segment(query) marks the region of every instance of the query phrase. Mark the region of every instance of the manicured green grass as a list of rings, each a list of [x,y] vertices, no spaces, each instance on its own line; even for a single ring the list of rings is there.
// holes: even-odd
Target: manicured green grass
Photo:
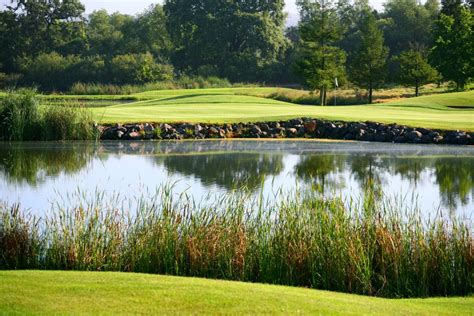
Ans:
[[[140,274],[84,272],[4,271],[0,271],[0,313],[11,314],[126,314],[302,314],[346,314],[359,315],[366,314],[389,315],[471,315],[474,308],[474,297],[462,298],[440,298],[392,300],[300,288],[211,280]]]
[[[474,110],[469,107],[474,105],[474,91],[458,93],[443,94],[409,99],[383,104],[355,106],[324,107],[299,105],[250,95],[269,94],[277,88],[227,88],[223,89],[176,90],[153,91],[137,94],[132,96],[145,101],[95,108],[93,109],[96,119],[102,123],[131,122],[208,122],[217,123],[280,120],[298,117],[310,117],[335,120],[362,121],[370,120],[386,123],[396,123],[419,127],[446,129],[474,130]],[[452,108],[448,106],[465,107],[465,108]]]

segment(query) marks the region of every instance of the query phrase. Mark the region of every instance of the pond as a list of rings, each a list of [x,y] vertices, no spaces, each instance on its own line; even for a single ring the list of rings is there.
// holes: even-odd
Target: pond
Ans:
[[[472,215],[474,210],[474,147],[387,144],[354,142],[285,141],[216,141],[151,142],[113,142],[91,143],[84,142],[60,143],[0,143],[0,201],[19,204],[33,213],[40,214],[48,210],[53,202],[63,203],[65,207],[74,200],[69,197],[101,192],[107,196],[119,196],[124,199],[133,199],[145,194],[152,194],[159,185],[174,184],[174,192],[185,192],[198,200],[208,194],[223,193],[244,187],[252,192],[270,197],[279,189],[291,190],[298,188],[314,187],[326,196],[361,197],[366,188],[378,188],[388,196],[410,200],[416,200],[423,212],[435,212],[439,210]]]

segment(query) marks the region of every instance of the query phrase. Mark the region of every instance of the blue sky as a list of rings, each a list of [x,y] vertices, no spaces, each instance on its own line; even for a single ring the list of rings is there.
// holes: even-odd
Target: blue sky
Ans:
[[[87,13],[103,8],[110,12],[118,11],[124,13],[131,14],[135,14],[140,12],[153,3],[162,2],[155,0],[87,0],[81,0],[85,5]],[[295,24],[297,20],[297,12],[295,4],[296,0],[286,0],[286,10],[289,14],[289,24]],[[381,0],[370,0],[371,4],[377,9],[381,9],[383,1]],[[0,0],[1,4],[4,5],[10,3],[10,0]]]

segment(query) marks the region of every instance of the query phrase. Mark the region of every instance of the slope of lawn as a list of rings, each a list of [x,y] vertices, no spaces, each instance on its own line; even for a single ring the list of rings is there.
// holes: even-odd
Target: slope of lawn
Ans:
[[[335,120],[364,121],[369,120],[387,123],[396,123],[419,127],[446,129],[474,130],[474,111],[472,107],[474,103],[474,91],[458,93],[441,94],[416,98],[411,98],[384,104],[353,106],[324,107],[299,105],[251,95],[270,93],[277,88],[229,88],[222,89],[176,90],[153,91],[132,95],[142,101],[103,107],[96,107],[92,109],[97,120],[102,123],[151,122],[202,122],[223,123],[280,120],[298,117],[311,117]]]
[[[357,315],[366,314],[389,315],[471,315],[474,308],[474,297],[462,298],[440,298],[392,300],[299,288],[201,279],[138,274],[82,272],[0,271],[0,313],[9,314],[127,314],[243,314],[348,314]]]

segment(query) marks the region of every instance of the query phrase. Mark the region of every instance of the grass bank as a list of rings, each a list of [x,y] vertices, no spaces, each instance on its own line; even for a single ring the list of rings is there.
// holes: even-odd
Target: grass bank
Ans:
[[[442,298],[393,300],[289,287],[189,278],[138,274],[82,272],[0,271],[0,312],[8,314],[16,313],[23,314],[157,314],[289,314],[360,315],[364,314],[403,315],[471,315],[474,307],[474,298]]]
[[[152,91],[131,95],[141,101],[104,107],[96,107],[92,109],[95,119],[102,123],[159,122],[223,123],[266,121],[283,120],[301,117],[308,117],[332,120],[353,121],[365,121],[369,120],[384,123],[396,123],[411,126],[438,129],[474,131],[474,91],[458,93],[440,94],[407,99],[387,103],[370,105],[326,107],[300,105],[257,96],[271,94],[276,88],[231,88],[223,89],[177,90]]]
[[[63,208],[58,204],[41,219],[33,217],[16,206],[0,206],[0,269],[31,269],[144,272],[148,273],[212,278],[297,286],[385,297],[414,297],[468,295],[474,291],[474,262],[472,222],[452,217],[433,216],[430,220],[423,218],[419,212],[400,203],[394,203],[375,192],[367,193],[363,203],[347,205],[338,199],[328,200],[321,198],[316,187],[304,192],[280,193],[275,202],[267,202],[247,194],[237,192],[220,195],[199,203],[189,198],[185,194],[175,195],[169,187],[162,187],[154,196],[139,200],[133,209],[127,210],[119,200],[104,201],[100,193],[71,208]]]

